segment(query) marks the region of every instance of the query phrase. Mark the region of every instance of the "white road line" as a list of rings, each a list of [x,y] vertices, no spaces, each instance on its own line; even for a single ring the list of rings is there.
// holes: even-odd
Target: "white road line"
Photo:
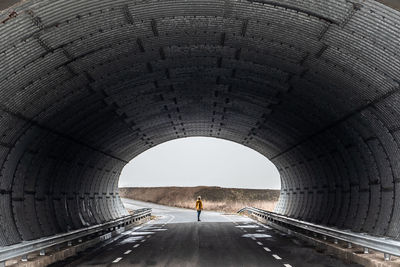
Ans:
[[[147,238],[150,238],[151,236],[152,235],[148,235]]]
[[[263,246],[263,243],[262,243],[258,241],[257,243],[258,245]]]
[[[283,259],[282,258],[275,254],[272,255],[275,259],[279,260]]]
[[[255,237],[251,237],[251,239],[255,241],[257,239]]]
[[[268,230],[271,230],[272,228],[263,224],[259,223],[256,223],[259,225],[264,228]]]
[[[137,244],[132,247],[135,248],[136,248],[140,246],[140,244]]]
[[[122,261],[122,257],[120,257],[116,259],[111,263],[118,263],[121,259]]]
[[[292,265],[288,264],[284,264],[285,267],[292,267]]]
[[[125,255],[129,254],[133,251],[131,250],[126,250],[128,251],[124,252]]]
[[[263,247],[265,251],[270,252],[271,250],[269,248],[265,247]]]
[[[166,222],[165,224],[167,224],[171,222],[171,221],[175,219],[175,216],[171,215],[168,216],[171,216],[171,219]]]
[[[142,243],[146,241],[146,239],[144,239],[141,241]]]
[[[144,227],[144,225],[140,225],[142,226],[135,227],[132,231],[133,232],[138,230]]]

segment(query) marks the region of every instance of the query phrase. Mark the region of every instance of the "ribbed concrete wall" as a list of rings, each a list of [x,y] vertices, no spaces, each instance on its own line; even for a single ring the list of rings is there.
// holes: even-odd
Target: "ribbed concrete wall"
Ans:
[[[399,239],[400,201],[400,93],[400,12],[371,0],[252,0],[162,0],[158,1],[106,0],[28,0],[1,13],[0,18],[0,205],[0,245],[10,244],[110,220],[126,214],[117,193],[117,182],[121,170],[128,161],[148,148],[172,139],[190,136],[211,136],[232,140],[257,150],[272,160],[281,172],[282,190],[277,212],[310,221]]]

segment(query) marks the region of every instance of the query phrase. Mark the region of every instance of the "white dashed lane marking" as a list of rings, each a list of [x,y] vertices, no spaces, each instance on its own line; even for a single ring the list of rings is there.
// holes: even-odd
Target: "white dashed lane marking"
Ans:
[[[146,241],[146,239],[144,239],[141,241],[142,243]]]
[[[255,228],[255,227],[251,225],[251,227],[242,224],[242,225],[237,224],[236,222],[227,217],[228,219],[240,228],[244,231],[243,232],[247,233],[247,231],[243,228]],[[269,227],[260,223],[256,223],[260,226],[268,230],[269,230],[273,229]],[[271,255],[277,260],[282,260],[282,258],[276,254]],[[272,252],[271,251],[268,247],[263,247],[264,250],[268,252]],[[251,235],[248,235],[249,238],[250,236],[252,240],[256,240],[256,237]],[[288,264],[283,264],[284,267],[292,267],[292,265]],[[257,240],[257,244],[261,246],[263,246],[263,243],[258,241]],[[256,230],[256,232],[265,232],[265,230]],[[266,237],[270,237],[272,236],[266,235],[264,236]]]
[[[136,248],[140,246],[140,244],[136,244],[132,247],[135,248]]]
[[[272,228],[266,225],[259,223],[257,223],[258,225],[268,230],[272,230]]]
[[[256,238],[254,239],[253,240],[257,239],[258,238],[271,238],[271,235],[264,234],[260,234],[259,233],[255,234],[247,234],[243,235],[243,237]]]
[[[112,263],[118,263],[121,259],[122,261],[122,257],[118,257],[120,258],[116,258]]]
[[[126,250],[128,251],[124,252],[125,255],[129,254],[133,251],[131,250]]]
[[[275,259],[279,260],[283,259],[282,258],[275,254],[272,255]]]

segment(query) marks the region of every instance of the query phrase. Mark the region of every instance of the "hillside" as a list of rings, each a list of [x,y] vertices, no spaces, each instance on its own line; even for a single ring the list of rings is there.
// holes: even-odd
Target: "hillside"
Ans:
[[[227,212],[236,212],[240,209],[246,206],[251,206],[267,210],[272,211],[279,197],[280,190],[246,189],[229,188],[213,187],[200,186],[196,187],[144,187],[136,188],[128,187],[119,189],[120,196],[127,198],[177,207],[189,208],[193,208],[197,196],[201,195],[205,210],[213,210]]]

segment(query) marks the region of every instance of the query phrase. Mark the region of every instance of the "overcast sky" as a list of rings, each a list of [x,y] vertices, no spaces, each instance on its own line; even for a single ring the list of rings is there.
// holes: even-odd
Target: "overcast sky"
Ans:
[[[192,137],[186,138],[178,139],[161,144],[146,151],[139,155],[126,165],[122,172],[119,183],[119,187],[144,187],[167,186],[196,186],[201,185],[239,188],[280,189],[280,181],[279,174],[275,166],[267,158],[255,151],[242,145],[233,142],[220,139],[203,137]]]

